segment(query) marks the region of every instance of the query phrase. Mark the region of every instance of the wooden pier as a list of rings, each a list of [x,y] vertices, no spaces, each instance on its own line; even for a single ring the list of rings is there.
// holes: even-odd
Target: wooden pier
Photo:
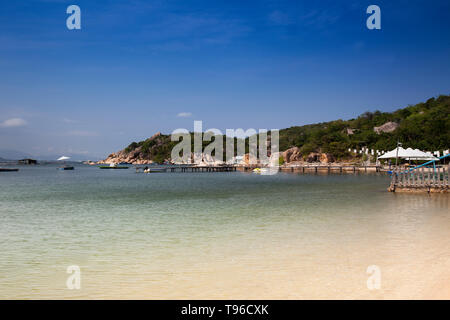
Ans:
[[[234,172],[237,168],[234,166],[185,166],[163,167],[157,167],[147,166],[148,173],[161,173],[165,172],[176,173],[186,173],[207,172]],[[136,172],[144,172],[144,167],[136,167]]]
[[[312,165],[290,166],[285,166],[287,167],[280,166],[279,169],[282,172],[295,172],[308,173],[315,172],[313,173],[326,172],[331,173],[331,172],[335,173],[354,172],[352,173],[361,172],[382,172],[382,166],[367,166],[345,165],[335,165],[329,164],[331,165]],[[258,166],[246,166],[241,169],[244,171],[251,171]]]
[[[450,179],[449,170],[450,172],[450,163],[447,167],[425,168],[424,167],[409,171],[395,170],[393,171],[392,176],[391,183],[388,190],[392,192],[416,192],[439,193],[446,193],[449,191]]]
[[[143,172],[146,167],[149,173],[175,172],[182,173],[211,172],[231,172],[240,171],[247,172],[252,171],[256,168],[261,168],[261,166],[255,165],[245,165],[215,166],[190,166],[188,165],[184,166],[163,167],[153,166],[136,166],[136,172]],[[279,166],[279,172],[285,172],[320,173],[326,172],[331,173],[342,173],[373,172],[380,172],[384,169],[380,166],[367,166],[345,165],[305,165],[301,166],[291,166],[287,167]]]

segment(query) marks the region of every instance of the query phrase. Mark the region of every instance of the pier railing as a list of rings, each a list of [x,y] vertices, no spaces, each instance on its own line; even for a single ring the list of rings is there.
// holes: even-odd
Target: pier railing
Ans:
[[[391,183],[389,190],[394,192],[402,190],[409,191],[445,192],[449,190],[450,182],[450,177],[449,173],[450,169],[450,163],[446,166],[421,167],[408,170],[402,170],[398,169],[393,171]]]
[[[375,165],[370,166],[342,165],[329,164],[327,165],[309,165],[289,166],[285,167],[281,166],[279,169],[284,172],[288,171],[293,172],[309,172],[313,171],[317,173],[326,171],[327,173],[334,172],[341,172],[339,173],[348,172],[352,172],[354,173],[363,171],[364,172],[380,172],[383,167]]]

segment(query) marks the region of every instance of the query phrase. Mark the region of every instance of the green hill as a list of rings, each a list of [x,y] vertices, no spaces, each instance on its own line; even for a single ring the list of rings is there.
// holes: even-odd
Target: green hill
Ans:
[[[345,120],[340,120],[287,128],[280,130],[280,152],[293,147],[300,147],[301,155],[305,158],[312,152],[329,153],[339,160],[351,158],[348,149],[359,149],[363,147],[378,150],[391,150],[395,148],[397,140],[401,142],[405,148],[410,147],[428,151],[448,149],[450,144],[450,95],[435,97],[425,102],[403,108],[391,113],[378,111],[364,113],[355,119]],[[170,153],[176,142],[171,142],[169,135],[158,134],[146,140],[132,143],[123,150],[109,156],[106,160],[139,161],[147,161],[162,162],[170,157]],[[203,142],[204,147],[209,142]]]
[[[391,150],[395,148],[397,140],[402,142],[404,147],[410,147],[430,151],[448,149],[450,142],[450,95],[436,97],[425,102],[403,108],[391,113],[377,111],[364,113],[355,119],[345,120],[338,120],[316,124],[302,126],[298,126],[280,130],[280,150],[285,150],[293,146],[299,147],[304,155],[316,151],[320,151],[333,154],[337,159],[349,156],[347,149],[366,147],[377,150]],[[374,128],[381,126],[391,121],[396,127],[392,132],[375,132]]]

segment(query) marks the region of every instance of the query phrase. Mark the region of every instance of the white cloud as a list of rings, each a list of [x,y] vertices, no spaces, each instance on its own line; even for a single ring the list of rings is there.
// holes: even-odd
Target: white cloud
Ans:
[[[18,127],[27,125],[27,123],[24,119],[20,118],[10,118],[12,119],[8,119],[0,123],[0,127],[7,128],[14,127]]]
[[[63,121],[63,122],[71,124],[76,123],[78,123],[78,121],[68,118],[64,118]]]
[[[191,117],[192,115],[192,113],[188,112],[180,112],[182,113],[178,113],[177,117]]]

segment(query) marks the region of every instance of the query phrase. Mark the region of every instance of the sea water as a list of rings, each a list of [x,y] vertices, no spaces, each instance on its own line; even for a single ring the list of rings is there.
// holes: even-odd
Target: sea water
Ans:
[[[450,276],[450,225],[449,196],[445,194],[398,194],[387,192],[389,177],[385,174],[304,174],[280,173],[272,176],[240,172],[218,173],[165,173],[139,174],[132,168],[125,170],[101,170],[94,166],[75,165],[75,171],[62,171],[51,165],[21,166],[19,172],[0,173],[0,299],[88,298],[149,299],[233,299],[404,298],[449,298]],[[74,268],[78,268],[79,287],[70,286]]]

